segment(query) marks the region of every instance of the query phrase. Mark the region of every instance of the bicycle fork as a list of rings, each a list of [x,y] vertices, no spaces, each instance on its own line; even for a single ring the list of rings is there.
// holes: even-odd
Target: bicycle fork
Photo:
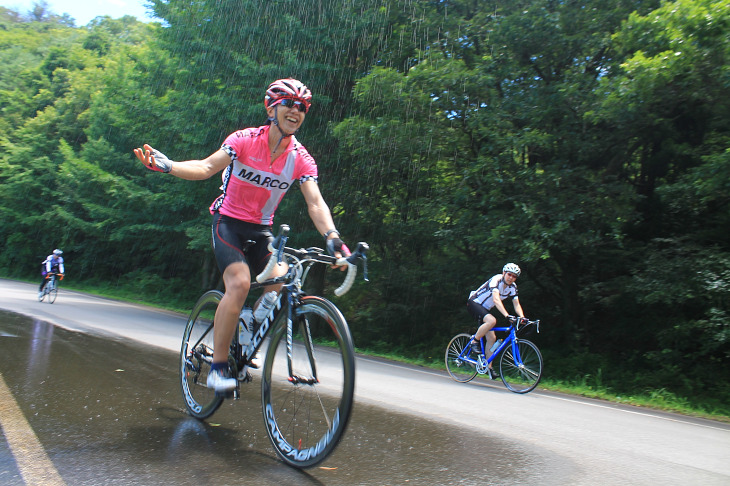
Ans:
[[[518,344],[518,340],[515,338],[512,342],[511,346],[512,350],[511,349],[512,355],[512,360],[518,369],[523,370],[525,367],[521,357]]]
[[[293,332],[294,322],[292,318],[293,313],[291,304],[295,297],[290,294],[288,296],[290,301],[287,307],[287,353],[288,379],[291,384],[298,384],[313,385],[319,382],[317,374],[316,360],[313,351],[313,342],[309,322],[305,316],[300,316],[297,320],[300,325],[300,332],[302,336],[303,346],[307,354],[307,358],[312,376],[306,377],[300,375],[295,372],[293,364]]]

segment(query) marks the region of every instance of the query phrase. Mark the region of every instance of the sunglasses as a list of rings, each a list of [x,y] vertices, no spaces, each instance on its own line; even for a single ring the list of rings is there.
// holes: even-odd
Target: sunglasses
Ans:
[[[289,108],[295,107],[301,112],[308,113],[309,105],[305,102],[301,100],[290,98],[286,98],[288,99],[283,99],[280,103],[281,106]]]

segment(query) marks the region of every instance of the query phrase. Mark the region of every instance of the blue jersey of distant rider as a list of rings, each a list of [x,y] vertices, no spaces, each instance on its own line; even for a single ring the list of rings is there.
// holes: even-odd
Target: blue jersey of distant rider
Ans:
[[[64,262],[63,257],[51,254],[42,262],[46,274],[51,273],[65,273]]]

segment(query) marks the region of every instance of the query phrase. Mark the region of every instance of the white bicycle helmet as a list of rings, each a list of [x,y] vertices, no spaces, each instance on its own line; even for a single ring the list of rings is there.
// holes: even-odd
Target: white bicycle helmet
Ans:
[[[59,256],[63,254],[63,251],[59,249],[55,249],[53,252],[54,255]]]
[[[521,270],[519,266],[514,263],[507,263],[503,268],[503,273],[508,272],[512,273],[518,276],[519,277],[521,273]]]

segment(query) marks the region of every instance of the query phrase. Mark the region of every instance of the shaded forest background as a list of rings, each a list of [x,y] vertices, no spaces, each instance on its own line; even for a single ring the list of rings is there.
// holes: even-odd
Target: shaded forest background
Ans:
[[[537,341],[546,357],[546,377],[625,391],[665,393],[711,403],[726,411],[730,397],[728,297],[730,279],[730,1],[375,0],[149,0],[159,24],[101,17],[82,27],[39,2],[31,13],[0,9],[0,159],[0,275],[37,280],[41,260],[56,246],[65,251],[68,281],[139,294],[139,299],[189,308],[202,291],[221,284],[210,246],[208,206],[219,192],[220,179],[191,183],[144,170],[131,151],[146,142],[178,160],[204,157],[217,150],[228,132],[264,123],[263,90],[272,79],[294,76],[314,91],[314,106],[298,136],[319,163],[321,188],[347,243],[370,242],[370,283],[359,282],[345,298],[330,296],[347,315],[358,347],[439,362],[451,335],[476,328],[464,308],[468,293],[512,260],[523,268],[519,295],[528,316],[543,320]],[[295,188],[277,212],[277,222],[292,225],[296,246],[322,245]],[[328,274],[328,290],[337,285],[338,274]]]

